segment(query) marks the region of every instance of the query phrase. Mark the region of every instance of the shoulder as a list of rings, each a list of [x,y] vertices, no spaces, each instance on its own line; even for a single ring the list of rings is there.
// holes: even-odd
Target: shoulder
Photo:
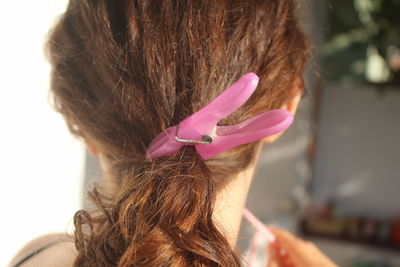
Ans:
[[[52,233],[34,239],[21,248],[11,261],[8,266],[11,267],[45,267],[49,266],[56,267],[68,267],[72,266],[76,253],[73,236],[61,233]]]

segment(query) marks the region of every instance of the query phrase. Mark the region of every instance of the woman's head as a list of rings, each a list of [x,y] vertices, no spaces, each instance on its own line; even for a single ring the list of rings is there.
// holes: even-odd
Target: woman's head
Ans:
[[[118,189],[113,196],[104,196],[94,190],[92,195],[99,211],[90,215],[82,210],[75,215],[77,247],[79,254],[76,262],[77,266],[108,265],[133,266],[184,265],[196,266],[207,265],[236,266],[240,263],[237,254],[214,223],[211,216],[216,193],[223,184],[254,162],[260,142],[241,145],[205,162],[188,145],[179,154],[149,161],[145,159],[147,146],[162,130],[176,124],[205,105],[245,73],[254,72],[261,78],[254,94],[245,105],[222,121],[220,125],[235,124],[256,114],[272,109],[279,108],[296,95],[292,88],[303,72],[307,56],[307,45],[294,14],[294,6],[291,0],[152,1],[146,0],[107,1],[103,0],[70,0],[67,10],[51,32],[47,45],[52,66],[51,89],[55,108],[63,114],[71,131],[93,145],[105,158]],[[86,224],[90,230],[83,230]]]

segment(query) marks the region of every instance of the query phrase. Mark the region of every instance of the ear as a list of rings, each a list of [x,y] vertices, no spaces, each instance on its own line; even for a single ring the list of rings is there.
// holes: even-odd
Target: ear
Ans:
[[[301,97],[301,93],[303,89],[303,83],[302,78],[300,78],[295,81],[293,86],[291,90],[293,91],[291,92],[296,92],[294,96],[287,102],[280,108],[282,109],[286,109],[294,116],[296,114]],[[265,138],[262,140],[266,143],[271,143],[278,139],[284,131],[283,131]]]
[[[98,155],[99,153],[99,152],[96,147],[92,144],[92,142],[86,139],[85,138],[85,143],[89,152],[93,155]]]

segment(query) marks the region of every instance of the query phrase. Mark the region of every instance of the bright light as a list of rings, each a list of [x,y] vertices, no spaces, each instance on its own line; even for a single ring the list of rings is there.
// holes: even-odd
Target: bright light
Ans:
[[[43,55],[43,40],[55,17],[65,9],[66,0],[50,0],[26,1],[3,1],[0,8],[0,31],[2,35],[0,46],[0,123],[0,190],[1,216],[0,233],[1,239],[0,252],[0,266],[4,266],[19,249],[30,240],[45,233],[71,231],[74,212],[80,207],[80,190],[82,182],[84,162],[84,147],[70,135],[62,118],[50,108],[48,101],[49,75],[49,66]]]

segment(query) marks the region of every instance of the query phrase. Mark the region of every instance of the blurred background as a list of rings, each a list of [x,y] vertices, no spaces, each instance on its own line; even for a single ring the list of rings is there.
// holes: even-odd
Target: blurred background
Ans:
[[[63,0],[46,0],[26,1],[0,1],[0,31],[2,35],[0,46],[0,123],[0,203],[1,207],[0,222],[0,266],[4,266],[23,245],[34,238],[47,233],[72,231],[74,212],[80,208],[85,159],[84,146],[72,138],[61,116],[52,110],[48,100],[49,78],[49,66],[43,55],[43,44],[45,36],[57,15],[64,11],[67,1]]]
[[[276,143],[264,147],[246,206],[267,224],[282,227],[313,241],[340,266],[355,267],[400,266],[400,44],[400,0],[300,0],[298,6],[304,30],[308,33],[313,43],[313,58],[306,76],[307,94],[302,100],[295,122]],[[97,159],[88,154],[84,146],[70,136],[61,117],[52,110],[48,102],[48,77],[49,67],[43,55],[43,42],[46,34],[56,18],[65,8],[67,0],[42,0],[38,1],[8,1],[1,5],[0,27],[3,37],[0,44],[1,64],[0,116],[2,124],[0,143],[1,147],[0,202],[2,206],[0,234],[2,238],[0,258],[0,266],[5,264],[22,245],[37,236],[51,232],[72,232],[72,218],[76,210],[86,205],[84,194],[86,186],[101,177]],[[244,221],[239,239],[239,246],[246,250],[253,230]],[[261,267],[264,260],[260,255],[257,259]]]
[[[307,0],[299,3],[299,12],[305,29],[314,44],[314,58],[306,75],[308,94],[303,99],[295,122],[279,141],[264,148],[257,175],[248,198],[248,207],[266,223],[282,227],[316,243],[328,256],[341,266],[369,266],[400,266],[400,73],[400,0]],[[242,248],[246,247],[251,230],[245,223],[242,228]],[[265,259],[258,258],[260,263]]]

